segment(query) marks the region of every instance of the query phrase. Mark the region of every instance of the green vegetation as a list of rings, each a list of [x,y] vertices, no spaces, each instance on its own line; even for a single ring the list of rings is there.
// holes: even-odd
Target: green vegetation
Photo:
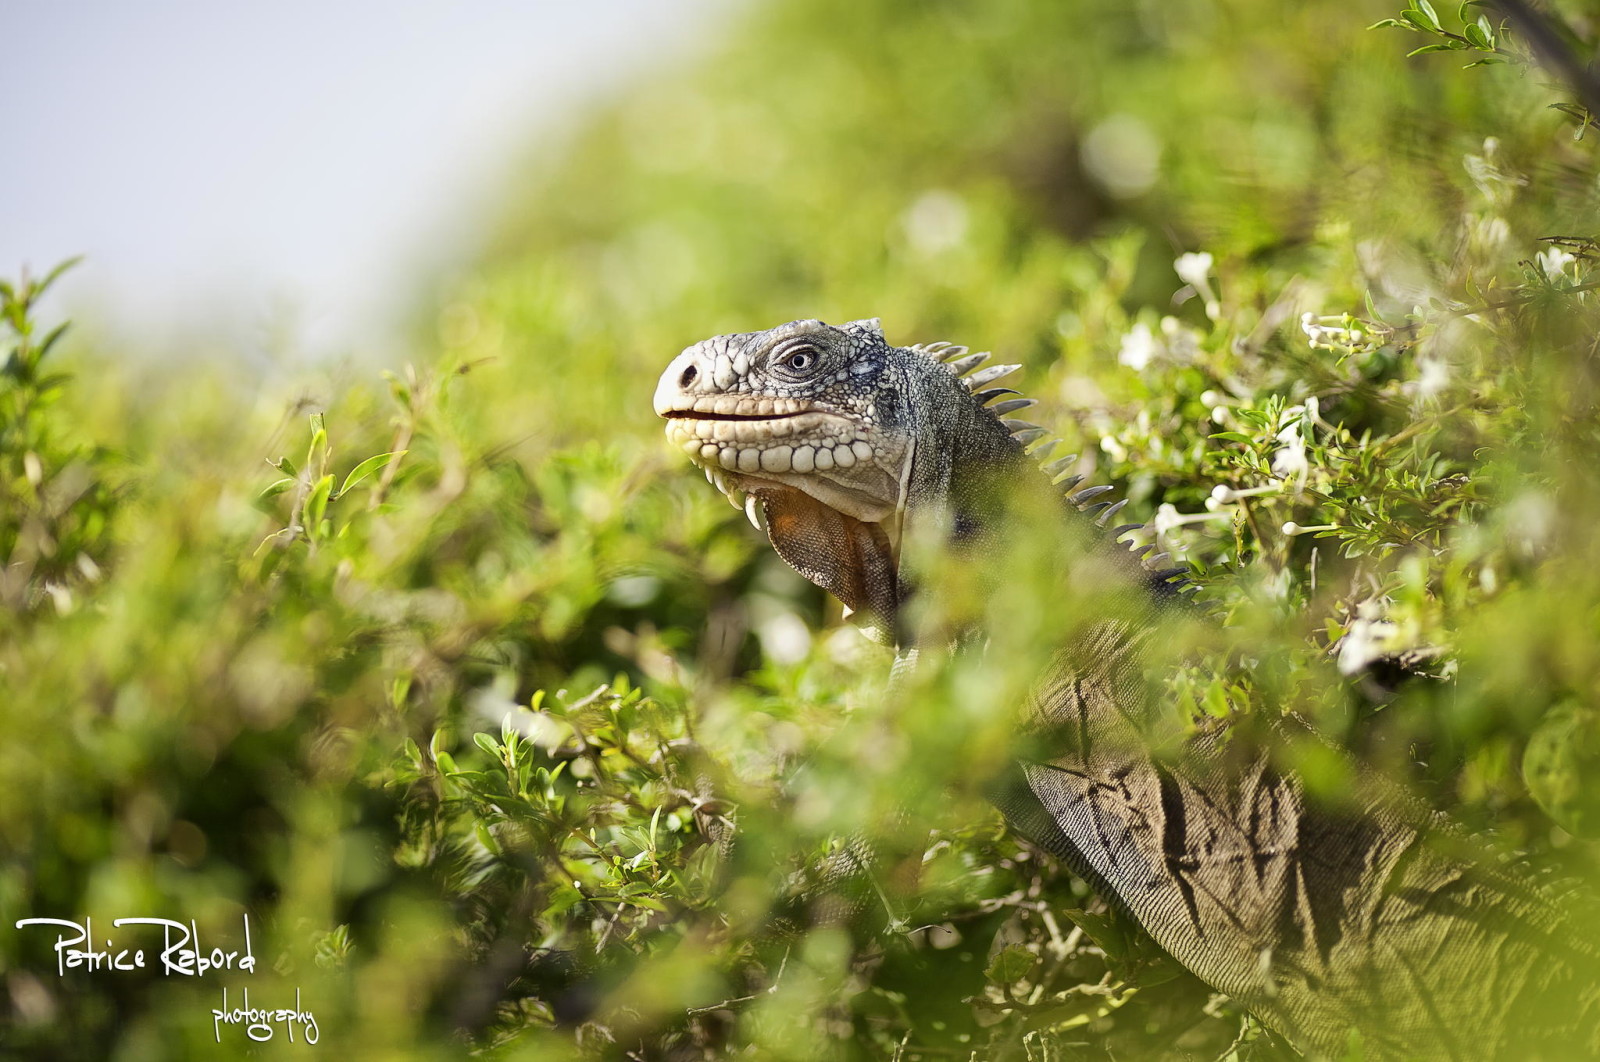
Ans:
[[[1600,768],[1600,289],[1600,135],[1582,104],[1484,4],[1450,12],[1376,5],[778,0],[742,14],[726,38],[610,106],[507,207],[492,247],[421,325],[426,351],[382,386],[344,372],[304,393],[278,381],[254,395],[221,372],[149,378],[116,363],[115,343],[59,344],[43,283],[0,289],[0,724],[0,1052],[21,1056],[164,1058],[246,1051],[242,1027],[212,1028],[221,993],[315,1012],[323,1051],[360,1057],[715,1058],[1269,1058],[1284,1050],[1237,1008],[1189,976],[1064,870],[1009,836],[983,789],[1010,753],[1014,714],[1072,603],[1059,575],[1029,566],[982,607],[1009,620],[988,657],[933,663],[890,697],[888,653],[864,641],[662,442],[648,402],[657,373],[690,341],[793,319],[881,317],[892,341],[963,341],[1021,362],[1038,417],[1083,453],[1080,472],[1121,487],[1228,622],[1174,656],[1172,710],[1185,718],[1299,715],[1499,845],[1556,874],[1595,879],[1600,800],[1583,781]],[[56,970],[52,933],[17,919],[152,916],[196,921],[207,947],[240,948],[248,911],[257,970],[192,978]],[[865,838],[878,854],[854,893],[822,887]],[[1346,762],[1319,747],[1299,751],[1308,785],[1338,788]],[[1592,51],[1600,25],[1574,1],[1549,8]],[[1383,691],[1370,670],[1396,658],[1429,677]],[[262,1054],[304,1052],[280,1030]]]

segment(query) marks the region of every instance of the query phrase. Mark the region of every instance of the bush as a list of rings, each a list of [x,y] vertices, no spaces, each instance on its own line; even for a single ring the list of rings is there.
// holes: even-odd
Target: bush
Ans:
[[[1408,58],[1385,8],[1244,6],[783,0],[744,15],[726,41],[614,103],[507,209],[494,246],[420,325],[437,354],[376,388],[345,382],[330,399],[246,397],[227,379],[125,379],[102,350],[59,351],[38,333],[40,283],[3,289],[11,342],[0,394],[0,714],[10,738],[0,788],[0,917],[193,920],[206,940],[237,948],[249,915],[256,970],[188,979],[91,970],[56,976],[52,933],[35,927],[0,937],[8,1051],[151,1058],[245,1049],[243,1030],[212,1025],[222,994],[314,1011],[323,1050],[454,1058],[464,1051],[568,1057],[1275,1057],[1284,1047],[1182,969],[1071,874],[1008,834],[984,793],[1012,751],[1013,713],[1074,606],[1029,553],[984,608],[1004,620],[986,657],[935,662],[890,695],[888,653],[865,642],[664,446],[647,403],[657,372],[687,342],[798,318],[882,317],[893,341],[976,341],[1005,352],[1094,481],[1117,484],[1222,618],[1173,666],[1179,719],[1302,716],[1497,845],[1555,873],[1593,880],[1598,687],[1597,294],[1593,120],[1576,95],[1544,74],[1511,28],[1460,10],[1462,47]],[[1442,44],[1458,32],[1421,0],[1395,22]],[[1309,748],[1298,763],[1310,786],[1338,787],[1345,761]],[[76,380],[40,374],[44,357],[76,359]],[[1384,671],[1396,663],[1427,677],[1390,689]],[[1594,24],[1571,4],[1571,32],[1592,41]]]

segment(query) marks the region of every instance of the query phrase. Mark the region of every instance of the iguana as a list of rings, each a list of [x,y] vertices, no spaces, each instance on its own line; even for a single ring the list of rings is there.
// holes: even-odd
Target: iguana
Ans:
[[[1141,644],[1163,611],[1178,607],[1185,569],[1138,561],[1117,541],[1138,525],[1121,525],[1092,550],[1134,603],[1088,628],[1039,680],[1022,721],[1032,743],[996,800],[1014,827],[1074,867],[1180,963],[1246,1008],[1305,1054],[1342,1056],[1357,1042],[1364,1058],[1578,1057],[1600,1051],[1600,989],[1595,982],[1597,948],[1564,900],[1462,851],[1460,836],[1370,773],[1338,807],[1315,803],[1292,771],[1275,769],[1265,748],[1209,735],[1187,737],[1175,757],[1155,753],[1150,693],[1142,673]],[[935,594],[905,572],[903,542],[930,529],[945,541],[1002,543],[1006,493],[1060,484],[1072,459],[1036,467],[1040,427],[1008,417],[1033,403],[994,383],[1017,366],[980,367],[987,356],[946,345],[891,347],[875,319],[833,327],[813,320],[696,342],[669,364],[653,397],[668,434],[724,493],[742,502],[786,562],[837,597],[905,658],[920,648],[907,605],[913,594]],[[1069,495],[1064,509],[1089,511],[1102,526],[1120,509],[1097,486]]]

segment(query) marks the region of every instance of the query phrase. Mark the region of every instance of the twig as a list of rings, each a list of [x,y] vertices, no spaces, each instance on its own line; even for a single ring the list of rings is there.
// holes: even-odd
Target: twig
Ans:
[[[1600,116],[1600,79],[1591,68],[1582,62],[1548,19],[1537,12],[1524,0],[1492,0],[1492,4],[1516,27],[1546,67],[1565,80],[1592,116]]]
[[[1400,443],[1406,441],[1422,432],[1438,426],[1447,419],[1471,407],[1471,402],[1463,402],[1446,411],[1417,421],[1393,435],[1372,446],[1371,451],[1374,455],[1380,455]]]
[[[1525,305],[1549,294],[1562,295],[1583,292],[1600,288],[1600,279],[1564,289],[1556,289],[1552,292],[1539,291],[1494,303],[1456,309],[1445,312],[1442,316],[1448,318],[1463,317],[1485,312],[1507,309]]]
[[[790,952],[787,948],[771,985],[764,990],[741,997],[726,999],[716,1004],[700,1007],[687,1008],[686,1013],[691,1016],[709,1013],[719,1010],[726,1009],[735,1005],[753,1001],[764,995],[770,995],[776,993],[781,984],[782,979]]]

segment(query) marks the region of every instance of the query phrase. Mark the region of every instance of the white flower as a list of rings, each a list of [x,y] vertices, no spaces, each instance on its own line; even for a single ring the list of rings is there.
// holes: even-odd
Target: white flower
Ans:
[[[1508,223],[1501,217],[1490,217],[1476,220],[1472,225],[1473,234],[1482,248],[1488,251],[1499,250],[1511,241],[1511,232]]]
[[[1187,522],[1171,503],[1164,503],[1159,506],[1155,517],[1152,523],[1152,528],[1158,536],[1164,535]]]
[[[1380,338],[1369,335],[1356,325],[1362,323],[1348,315],[1319,316],[1307,311],[1301,318],[1301,327],[1313,349],[1326,349],[1353,353],[1358,350],[1371,350],[1382,344]]]
[[[1272,469],[1274,473],[1285,478],[1293,477],[1298,478],[1303,477],[1309,471],[1309,463],[1306,456],[1304,440],[1296,439],[1273,454]]]
[[[1362,671],[1373,662],[1387,655],[1397,630],[1396,625],[1386,620],[1360,616],[1353,620],[1338,649],[1337,666],[1342,675],[1352,675]]]
[[[1207,510],[1214,514],[1221,511],[1223,507],[1253,496],[1278,493],[1282,488],[1276,483],[1269,483],[1258,487],[1239,489],[1231,488],[1224,484],[1217,484],[1204,503]]]
[[[1508,538],[1525,554],[1532,555],[1542,551],[1549,543],[1557,528],[1559,513],[1553,498],[1549,495],[1538,491],[1528,491],[1514,498],[1503,510]]]
[[[790,612],[776,612],[758,625],[756,631],[765,654],[776,663],[783,665],[795,664],[804,659],[810,650],[812,641],[809,629],[799,617]]]
[[[1192,252],[1181,255],[1174,263],[1175,273],[1203,299],[1205,312],[1208,318],[1214,321],[1221,317],[1221,305],[1210,283],[1210,274],[1214,261],[1212,254],[1202,252]]]
[[[1271,466],[1274,473],[1286,479],[1292,477],[1302,481],[1309,471],[1309,463],[1306,453],[1306,441],[1301,428],[1301,422],[1298,417],[1277,433],[1276,438],[1281,445],[1272,458]],[[1293,414],[1304,410],[1291,407],[1285,414]]]
[[[1283,534],[1291,537],[1328,530],[1337,530],[1337,525],[1328,524],[1307,526],[1291,520],[1284,523],[1281,528]]]
[[[1214,264],[1214,257],[1208,252],[1191,252],[1180,255],[1174,263],[1174,269],[1180,279],[1200,290],[1209,287],[1209,275]]]
[[[923,255],[932,256],[959,247],[965,240],[969,227],[969,211],[961,197],[947,190],[936,189],[924,193],[906,210],[901,221],[908,242],[912,249]]]
[[[1419,395],[1424,398],[1436,396],[1448,386],[1450,378],[1449,366],[1444,359],[1436,357],[1419,358],[1420,373],[1417,388]]]
[[[1141,322],[1137,324],[1123,337],[1117,360],[1122,364],[1137,371],[1143,371],[1161,352],[1161,345],[1156,339],[1149,326]]]
[[[1328,346],[1328,330],[1318,323],[1317,316],[1308,310],[1302,315],[1301,324],[1302,329],[1308,337],[1310,346],[1316,348]]]
[[[1553,280],[1561,278],[1564,274],[1565,267],[1575,260],[1575,256],[1559,247],[1551,247],[1546,250],[1538,252],[1535,256],[1537,263],[1547,278]]]

